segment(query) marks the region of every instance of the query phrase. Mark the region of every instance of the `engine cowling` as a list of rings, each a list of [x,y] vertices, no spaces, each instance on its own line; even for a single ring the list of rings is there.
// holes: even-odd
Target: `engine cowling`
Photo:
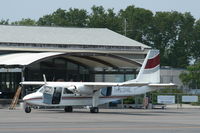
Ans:
[[[83,95],[87,94],[88,95],[93,94],[93,89],[89,87],[82,85],[73,85],[67,88],[74,93]]]

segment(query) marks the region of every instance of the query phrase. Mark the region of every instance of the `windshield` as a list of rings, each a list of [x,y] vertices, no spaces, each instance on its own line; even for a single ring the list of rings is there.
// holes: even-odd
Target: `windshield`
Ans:
[[[41,93],[45,93],[52,94],[53,92],[53,88],[48,86],[43,86],[37,91]]]
[[[44,93],[51,94],[53,94],[53,88],[48,86],[44,86]]]
[[[43,93],[44,91],[44,86],[42,86],[38,91],[38,92]]]

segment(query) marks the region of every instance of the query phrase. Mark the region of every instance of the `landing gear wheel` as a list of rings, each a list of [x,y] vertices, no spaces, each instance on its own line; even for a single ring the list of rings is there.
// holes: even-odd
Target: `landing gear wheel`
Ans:
[[[73,107],[71,106],[67,106],[64,108],[65,112],[73,112]]]
[[[99,113],[99,108],[97,107],[91,107],[90,110],[91,113]]]
[[[25,107],[25,111],[26,113],[30,113],[31,111],[31,107]]]

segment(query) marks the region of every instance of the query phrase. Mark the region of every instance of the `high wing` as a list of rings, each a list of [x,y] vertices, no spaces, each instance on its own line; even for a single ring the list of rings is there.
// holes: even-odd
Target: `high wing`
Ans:
[[[134,82],[136,83],[129,83],[123,82],[125,83],[111,82],[47,82],[47,84],[50,83],[72,83],[76,84],[77,83],[81,83],[86,86],[139,86],[148,85],[148,83]],[[43,85],[46,83],[42,81],[24,81],[19,83],[22,85]]]
[[[121,83],[117,82],[46,82],[46,84],[53,84],[51,83],[60,84],[70,84],[72,85],[81,84],[85,86],[91,87],[92,86],[99,88],[111,86],[139,86],[148,85],[148,83],[142,83],[138,82],[132,83],[133,82],[129,83],[123,82],[124,83],[119,82]],[[23,81],[25,82],[20,82],[21,85],[45,85],[45,82],[41,81]]]
[[[163,83],[155,83],[139,82],[125,82],[121,83],[113,82],[47,82],[47,84],[52,83],[61,84],[65,83],[67,84],[69,83],[74,85],[79,84],[83,84],[81,85],[87,86],[94,89],[95,90],[97,90],[105,87],[116,86],[139,86],[137,87],[142,86],[146,86],[160,88],[158,87],[165,88],[176,87],[176,85],[172,83],[165,84]],[[23,81],[25,82],[20,82],[21,85],[45,85],[45,82],[39,81]]]
[[[99,86],[103,87],[112,86],[119,86],[123,83],[108,82],[46,82],[46,84],[53,84],[51,83],[58,84],[69,84],[73,85],[80,84],[87,86]],[[45,85],[45,82],[41,81],[24,81],[19,83],[22,85]]]
[[[87,82],[82,84],[86,85],[84,86],[92,87],[92,86],[97,89],[98,89],[111,86],[141,86],[148,85],[148,83],[141,83],[137,82],[133,83],[129,83],[123,82],[123,83],[109,82]]]
[[[131,87],[132,85],[132,87],[137,86],[135,87],[145,86],[157,88],[167,88],[176,87],[178,86],[172,83],[164,84],[166,83],[153,83],[155,84],[144,82],[136,82],[132,83],[134,82],[129,83],[127,82],[121,83],[117,83],[107,82],[109,83],[103,82],[89,82],[87,83],[83,83],[84,85],[90,87],[91,89],[91,87],[95,89],[96,90],[106,87],[111,86],[127,86]]]
[[[22,85],[44,85],[46,83],[42,81],[24,81],[19,83]]]

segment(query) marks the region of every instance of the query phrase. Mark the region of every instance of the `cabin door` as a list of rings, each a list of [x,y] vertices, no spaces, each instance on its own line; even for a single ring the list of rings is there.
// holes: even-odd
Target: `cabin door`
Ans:
[[[43,99],[43,103],[48,104],[52,104],[52,101],[54,92],[54,88],[53,87],[45,86],[44,87]]]
[[[62,93],[62,88],[60,87],[54,87],[54,91],[52,99],[52,104],[60,104]]]
[[[43,103],[48,104],[60,104],[62,93],[62,88],[60,87],[51,87],[45,86],[45,90],[43,94]]]

